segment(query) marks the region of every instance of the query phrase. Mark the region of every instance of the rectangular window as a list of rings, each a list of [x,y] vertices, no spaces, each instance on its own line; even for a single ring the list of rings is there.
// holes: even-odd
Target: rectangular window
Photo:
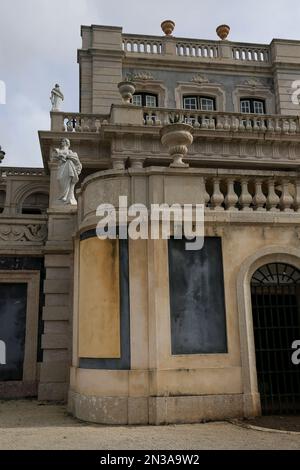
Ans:
[[[146,107],[157,107],[157,103],[156,96],[150,95],[146,95]]]
[[[227,345],[226,322],[222,252],[221,239],[217,237],[206,237],[203,249],[198,251],[185,251],[185,239],[181,240],[170,239],[168,244],[169,250],[169,279],[171,322],[171,342],[173,355],[194,354],[208,354],[227,353]]]
[[[195,97],[185,97],[184,100],[184,108],[190,110],[196,110],[198,108],[197,105],[197,98]]]
[[[133,95],[133,100],[132,98],[133,105],[138,106],[142,106],[142,96],[140,95]]]
[[[214,111],[214,100],[209,98],[200,98],[200,109],[204,111]]]
[[[241,100],[240,107],[241,114],[242,113],[251,113],[251,109],[250,102],[249,100]]]
[[[264,103],[261,101],[254,101],[253,105],[254,107],[254,113],[257,114],[264,114]]]
[[[262,100],[255,99],[251,98],[246,98],[248,99],[241,99],[240,104],[240,112],[243,113],[250,114],[248,113],[255,114],[261,114],[261,115],[265,114],[265,102]]]

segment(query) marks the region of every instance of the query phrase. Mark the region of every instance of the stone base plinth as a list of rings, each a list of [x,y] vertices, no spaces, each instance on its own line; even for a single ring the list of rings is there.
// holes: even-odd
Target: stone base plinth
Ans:
[[[113,425],[127,425],[148,424],[153,425],[195,423],[203,421],[216,421],[231,418],[243,417],[243,394],[223,395],[191,396],[163,397],[107,397],[87,396],[71,391],[69,393],[68,409],[74,416],[81,420],[100,424]]]

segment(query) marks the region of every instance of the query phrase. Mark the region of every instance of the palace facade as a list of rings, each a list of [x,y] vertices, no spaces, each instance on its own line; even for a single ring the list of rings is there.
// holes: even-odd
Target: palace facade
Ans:
[[[162,25],[164,36],[125,35],[120,27],[82,26],[82,47],[78,52],[80,75],[80,112],[51,111],[51,129],[39,131],[44,168],[8,168],[2,161],[0,187],[0,338],[6,345],[6,364],[0,366],[0,398],[35,396],[42,401],[67,401],[70,411],[79,419],[106,424],[145,424],[182,423],[275,413],[300,412],[300,367],[292,363],[292,343],[300,338],[300,131],[298,90],[296,81],[300,80],[300,41],[275,39],[269,44],[236,43],[227,39],[229,28],[225,25],[219,27],[217,40],[179,38],[173,35],[174,24],[169,21]],[[186,251],[184,239],[100,240],[96,237],[97,206],[110,203],[118,210],[119,196],[126,196],[129,204],[205,204],[205,243],[201,251]],[[74,200],[71,190],[62,197],[61,186],[76,183]],[[70,156],[78,158],[75,163],[63,166]],[[174,132],[168,140],[161,137],[168,131]]]

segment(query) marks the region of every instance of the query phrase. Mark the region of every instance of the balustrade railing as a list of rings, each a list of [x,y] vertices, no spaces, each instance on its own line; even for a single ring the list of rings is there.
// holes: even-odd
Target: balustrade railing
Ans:
[[[183,42],[185,41],[176,43],[176,55],[181,56],[188,57],[209,58],[214,59],[220,56],[219,48],[219,44],[212,44],[196,42]]]
[[[232,48],[232,58],[238,61],[266,62],[265,63],[270,62],[270,57],[269,46],[243,45],[234,45]]]
[[[242,175],[236,170],[231,171],[227,175],[225,170],[220,170],[217,175],[209,175],[205,176],[205,202],[206,210],[213,211],[276,212],[300,212],[300,179],[296,173],[272,172],[252,172],[253,174]]]
[[[92,132],[99,133],[102,126],[108,125],[109,120],[109,116],[107,115],[86,114],[76,113],[66,113],[61,112],[57,113],[52,113],[52,124],[51,129],[52,131],[67,132]]]
[[[163,50],[162,42],[161,38],[157,37],[158,38],[144,37],[146,36],[123,35],[123,49],[125,53],[131,53],[154,54],[162,54]]]
[[[224,43],[221,41],[215,41],[181,38],[168,38],[156,36],[152,36],[125,34],[122,40],[122,47],[125,54],[148,54],[165,55],[165,41],[168,41],[167,56],[173,55],[183,59],[189,57],[201,60],[201,59],[212,60],[219,59],[232,60],[242,62],[254,62],[258,65],[270,64],[271,58],[270,49],[269,45],[259,44],[233,43]]]
[[[300,132],[300,122],[298,116],[270,115],[261,115],[251,114],[231,113],[213,112],[181,110],[170,110],[163,108],[143,108],[144,118],[144,125],[154,125],[158,126],[168,124],[175,119],[191,125],[196,129],[203,130],[235,132],[261,132],[291,134],[295,134]]]

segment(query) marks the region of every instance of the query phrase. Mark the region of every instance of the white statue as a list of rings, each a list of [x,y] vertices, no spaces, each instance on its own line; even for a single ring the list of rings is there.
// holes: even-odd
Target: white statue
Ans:
[[[52,104],[52,108],[51,111],[60,111],[61,109],[61,105],[63,100],[64,102],[64,96],[60,89],[59,83],[58,85],[57,83],[53,89],[52,88],[50,100]]]
[[[59,199],[62,203],[66,204],[77,205],[74,193],[74,189],[76,184],[79,180],[79,176],[82,170],[82,166],[79,159],[78,154],[70,150],[70,143],[69,139],[64,138],[61,142],[60,147],[55,149],[52,155],[52,159],[59,162],[57,177],[61,189],[61,193]]]

